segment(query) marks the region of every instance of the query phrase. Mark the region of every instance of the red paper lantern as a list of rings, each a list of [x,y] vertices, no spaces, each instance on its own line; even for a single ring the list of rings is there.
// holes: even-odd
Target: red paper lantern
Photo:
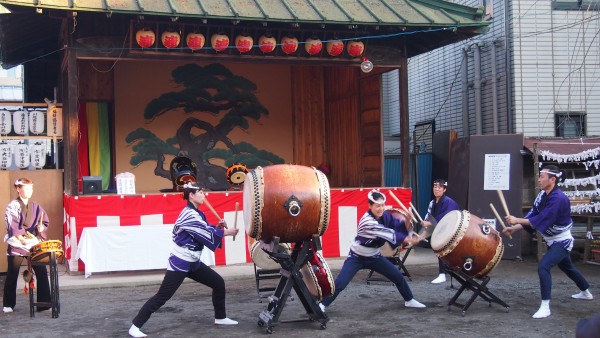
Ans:
[[[166,31],[162,33],[161,37],[161,41],[164,47],[169,48],[174,48],[178,47],[180,43],[181,37],[179,33],[174,31]]]
[[[276,44],[276,40],[273,36],[269,35],[262,35],[259,39],[259,49],[264,53],[270,53],[274,51]]]
[[[334,41],[329,41],[326,46],[326,49],[329,55],[334,56],[338,56],[343,52],[344,48],[344,44],[342,41],[338,40],[332,40]]]
[[[282,39],[282,49],[284,53],[289,54],[295,53],[298,47],[298,39],[294,37],[284,36]]]
[[[348,43],[347,50],[348,54],[353,57],[357,57],[362,55],[364,51],[365,47],[364,48],[364,43],[360,41],[352,41]]]
[[[189,48],[194,51],[202,49],[205,43],[205,38],[203,34],[195,32],[192,32],[187,35],[186,39],[186,43]]]
[[[218,34],[213,34],[211,38],[211,45],[216,52],[221,52],[227,49],[229,45],[229,37],[226,35],[222,33],[216,33]]]
[[[253,45],[253,39],[251,36],[243,35],[238,35],[235,40],[235,44],[237,49],[240,53],[246,53],[250,51],[252,49]]]
[[[136,32],[136,41],[139,46],[143,48],[148,48],[154,45],[155,41],[155,33],[149,28],[145,27],[140,29]]]
[[[305,48],[306,52],[310,55],[315,55],[320,53],[322,49],[322,44],[321,40],[315,37],[314,38],[310,38],[306,39],[305,44]]]

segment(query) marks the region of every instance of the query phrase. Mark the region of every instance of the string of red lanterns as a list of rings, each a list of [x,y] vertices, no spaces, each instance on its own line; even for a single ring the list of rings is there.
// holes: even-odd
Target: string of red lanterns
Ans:
[[[362,41],[354,40],[346,42],[336,39],[327,42],[325,49],[328,55],[333,57],[340,56],[345,50],[350,57],[360,57],[365,52],[365,46]],[[147,27],[144,27],[137,30],[135,37],[138,46],[144,49],[153,47],[156,42],[156,35],[153,30]],[[180,33],[174,30],[166,30],[161,35],[161,45],[168,49],[178,48],[181,43],[181,37]],[[190,50],[195,51],[202,49],[206,42],[206,37],[201,33],[195,30],[186,35],[185,44]],[[212,49],[216,52],[222,52],[230,47],[230,40],[228,35],[222,32],[219,32],[212,35],[210,41]],[[250,52],[254,46],[254,39],[249,35],[244,33],[237,36],[234,41],[235,48],[242,54]],[[274,53],[277,45],[276,38],[269,34],[264,34],[258,38],[258,48],[264,54]],[[306,39],[303,44],[307,54],[312,56],[321,54],[323,47],[323,41],[316,36],[313,36]],[[296,53],[300,43],[295,36],[286,35],[281,38],[280,46],[283,53],[290,55]]]

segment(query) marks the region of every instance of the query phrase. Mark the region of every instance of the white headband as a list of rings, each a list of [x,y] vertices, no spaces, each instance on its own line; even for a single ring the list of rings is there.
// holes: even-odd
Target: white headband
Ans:
[[[541,173],[542,172],[544,172],[554,176],[558,178],[560,178],[561,177],[563,173],[559,171],[560,172],[552,171],[549,169],[542,169]]]
[[[386,200],[386,196],[378,190],[374,189],[368,193],[368,199],[372,202],[376,204],[384,204]],[[383,197],[383,201],[380,202],[375,200],[373,196],[373,193],[379,193]]]
[[[189,182],[186,182],[183,186],[184,189],[188,189],[201,190],[202,188],[191,185],[193,184]]]
[[[33,185],[33,183],[25,183],[23,182],[19,179],[17,179],[14,184],[15,186],[22,185]]]

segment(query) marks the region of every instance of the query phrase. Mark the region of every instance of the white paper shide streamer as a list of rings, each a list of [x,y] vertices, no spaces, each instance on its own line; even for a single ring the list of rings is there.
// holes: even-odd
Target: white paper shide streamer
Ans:
[[[7,143],[1,143],[0,146],[0,169],[6,169],[12,166],[12,156],[11,145]]]
[[[20,111],[15,111],[13,114],[13,124],[15,133],[19,134],[20,135],[25,135],[28,131],[29,128],[28,124],[29,120],[27,112],[22,110],[18,110]]]
[[[600,156],[600,147],[596,147],[596,148],[583,151],[579,153],[571,154],[560,154],[554,153],[550,151],[544,150],[540,151],[539,154],[543,159],[543,161],[551,160],[559,163],[574,162],[579,162],[597,158]]]
[[[45,166],[46,162],[46,147],[44,144],[38,143],[34,143],[36,144],[31,145],[30,149],[31,155],[31,163],[35,169],[41,169]]]
[[[26,169],[30,164],[29,146],[28,145],[23,143],[20,143],[15,146],[15,155],[16,165],[21,169]]]
[[[34,110],[29,112],[29,131],[33,134],[34,134],[38,135],[43,133],[45,128],[45,117],[43,112],[39,110]]]
[[[11,112],[5,110],[1,110],[3,111],[0,111],[0,134],[1,134],[5,135],[10,133],[12,128],[12,116]]]

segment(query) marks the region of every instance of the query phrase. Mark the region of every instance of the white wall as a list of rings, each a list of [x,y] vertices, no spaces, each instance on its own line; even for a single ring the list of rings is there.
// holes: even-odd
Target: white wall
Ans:
[[[489,33],[409,59],[409,103],[411,136],[414,124],[435,118],[437,130],[453,129],[459,132],[459,136],[476,133],[475,122],[473,42],[479,41],[485,46],[481,49],[482,71],[482,134],[493,134],[490,56],[490,44],[496,41],[499,133],[522,133],[526,136],[555,136],[555,112],[586,112],[586,136],[600,135],[600,12],[552,10],[550,1],[528,0],[508,0],[510,19],[505,23],[504,1],[495,0],[493,4],[494,11]],[[460,67],[463,60],[462,49],[470,47],[466,61],[468,71],[468,95],[469,129],[468,133],[463,130],[462,115],[462,88]],[[505,24],[509,27],[509,52],[512,56],[509,75],[512,79],[512,128],[508,128],[508,108],[506,67]],[[479,6],[479,0],[455,1],[470,6]]]
[[[513,9],[514,72],[515,80],[514,86],[516,115],[515,122],[515,131],[523,133],[527,136],[555,136],[554,116],[556,111],[586,112],[587,116],[586,121],[587,136],[600,134],[600,56],[600,11],[574,11],[552,10],[550,1],[523,0],[514,2]]]
[[[506,50],[504,43],[504,2],[495,0],[492,4],[494,9],[488,33],[411,58],[408,65],[409,77],[409,102],[411,135],[415,124],[424,121],[435,119],[436,131],[453,129],[458,132],[460,137],[476,133],[474,91],[473,87],[474,71],[473,44],[478,41],[481,46],[481,78],[483,83],[481,87],[481,115],[482,133],[493,133],[494,127],[492,116],[492,97],[491,50],[491,44],[496,43],[497,99],[499,120],[498,127],[501,132],[506,132],[507,126],[505,59]],[[463,130],[462,89],[467,86],[469,125],[469,131]],[[474,8],[483,4],[478,0],[454,1]],[[468,84],[462,84],[461,67],[468,67]],[[463,57],[463,48],[468,49],[467,58]]]

